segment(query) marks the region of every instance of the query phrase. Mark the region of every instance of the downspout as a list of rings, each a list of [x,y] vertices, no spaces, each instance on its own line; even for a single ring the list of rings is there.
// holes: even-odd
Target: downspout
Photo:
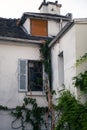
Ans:
[[[59,32],[62,28],[62,25],[63,21],[61,17],[59,25]]]

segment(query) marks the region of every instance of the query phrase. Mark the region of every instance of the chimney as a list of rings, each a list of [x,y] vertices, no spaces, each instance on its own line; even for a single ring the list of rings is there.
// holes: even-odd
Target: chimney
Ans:
[[[52,2],[48,1],[47,3],[46,0],[43,0],[43,1],[40,6],[39,9],[41,14],[42,13],[55,14],[61,15],[60,14],[60,12],[61,4],[58,4],[58,1]]]
[[[43,0],[43,3],[46,3],[46,0]]]

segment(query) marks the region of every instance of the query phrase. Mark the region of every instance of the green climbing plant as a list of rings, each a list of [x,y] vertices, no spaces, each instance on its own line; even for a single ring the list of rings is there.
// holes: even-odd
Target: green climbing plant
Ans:
[[[41,130],[41,128],[42,124],[45,128],[46,126],[46,122],[44,118],[45,114],[47,113],[48,109],[47,107],[42,107],[38,106],[37,102],[36,104],[36,99],[30,98],[24,98],[24,103],[20,106],[18,106],[14,109],[10,109],[5,106],[0,105],[0,110],[6,111],[10,111],[8,112],[12,113],[10,114],[16,118],[12,121],[11,126],[12,129],[17,129],[22,128],[20,129],[25,130],[26,126],[25,128],[26,123],[32,126],[33,130]],[[19,126],[15,126],[15,123],[17,123],[17,121],[20,121],[20,125]]]
[[[0,105],[0,110],[8,110],[8,108],[6,106]]]
[[[58,112],[58,119],[55,130],[87,130],[87,104],[84,104],[84,105],[80,103],[80,102],[76,100],[74,96],[68,91],[64,91],[61,95],[59,99],[58,98],[58,103],[56,107],[56,109]]]
[[[80,101],[76,100],[76,98],[68,91],[64,91],[61,95],[59,99],[58,100],[58,105],[57,103],[56,109],[58,113],[58,118],[57,123],[55,129],[56,130],[87,130],[87,102],[84,104],[80,103]],[[74,86],[77,87],[79,87],[81,91],[86,92],[87,94],[87,70],[84,72],[79,74],[73,78],[74,82]],[[87,53],[86,53],[76,61],[76,66],[78,66],[84,62],[86,62],[87,60]]]
[[[48,112],[50,116],[51,124],[50,129],[53,130],[54,130],[55,124],[55,120],[54,122],[55,118],[55,112],[54,105],[52,99],[53,94],[55,94],[55,91],[52,91],[51,84],[51,59],[50,50],[48,46],[50,42],[49,40],[47,41],[42,45],[40,49],[41,55],[41,57],[43,61],[45,72],[47,76],[46,80],[45,81],[45,90],[48,103]]]
[[[76,66],[78,66],[84,62],[87,62],[87,53],[84,54],[84,55],[79,58],[76,62]]]
[[[45,71],[48,75],[49,76],[49,80],[51,83],[51,63],[50,50],[48,46],[50,42],[50,40],[46,41],[43,45],[42,44],[40,49],[41,55],[41,57],[43,61]]]
[[[86,92],[87,94],[87,69],[85,72],[81,73],[80,73],[76,76],[73,78],[74,82],[74,86],[78,88],[79,87],[81,91]],[[76,65],[77,67],[84,62],[86,62],[87,60],[87,53],[84,54],[84,55],[79,58],[76,62]]]
[[[16,117],[16,120],[13,121],[11,126],[13,127],[11,128],[14,128],[14,124],[17,120],[18,119],[22,120],[21,121],[21,125],[19,126],[23,129],[21,130],[25,130],[25,123],[28,123],[32,125],[33,129],[34,130],[41,130],[41,127],[43,123],[45,127],[45,123],[44,116],[47,111],[47,107],[39,107],[37,103],[36,104],[36,99],[28,98],[24,98],[24,102],[22,106],[17,106],[15,110],[13,112],[12,110],[12,115]]]
[[[76,76],[73,78],[75,87],[79,88],[77,87],[79,87],[81,91],[83,91],[87,93],[87,71],[83,72],[85,73],[81,73]]]

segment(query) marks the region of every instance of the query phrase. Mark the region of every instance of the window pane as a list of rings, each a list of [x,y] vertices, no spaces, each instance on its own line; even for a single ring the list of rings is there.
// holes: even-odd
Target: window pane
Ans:
[[[33,63],[32,64],[34,65],[30,66],[32,65],[29,65],[29,90],[36,91],[42,91],[43,90],[43,86],[42,73],[42,63],[37,61],[29,61],[29,64]]]
[[[29,71],[30,73],[29,78],[30,76],[30,81],[34,81],[34,75],[35,77],[34,72],[34,67],[30,67],[29,69],[31,71]]]

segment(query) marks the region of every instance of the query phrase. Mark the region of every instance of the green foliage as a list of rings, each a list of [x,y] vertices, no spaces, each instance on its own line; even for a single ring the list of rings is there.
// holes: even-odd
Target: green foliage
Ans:
[[[13,115],[19,119],[22,115],[22,107],[21,106],[17,106],[15,112],[12,112]]]
[[[73,78],[74,80],[75,87],[79,87],[81,91],[87,92],[87,71],[83,72],[85,73],[81,73],[77,76]]]
[[[84,54],[84,55],[80,57],[81,58],[76,61],[76,66],[81,65],[79,64],[83,64],[82,63],[87,61],[87,53]]]
[[[51,67],[50,54],[50,50],[48,46],[50,42],[51,41],[46,41],[41,47],[40,49],[41,55],[42,56],[44,65],[45,71],[48,75],[49,76],[49,80],[50,80],[51,74]]]
[[[45,42],[41,47],[40,51],[42,55],[42,58],[47,59],[49,58],[50,52],[48,45],[49,45],[50,41],[49,40]]]
[[[77,101],[73,95],[68,91],[66,91],[62,93],[61,96],[58,101],[58,105],[57,105],[56,109],[58,112],[58,122],[57,122],[55,130],[87,130],[87,103],[84,104],[84,105],[79,102],[81,101]],[[79,87],[81,91],[87,92],[87,71],[83,72],[85,73],[80,73],[80,74],[73,78],[75,87]],[[81,57],[79,58],[81,59],[77,60],[76,66],[77,64],[77,66],[83,63],[84,62],[86,62],[87,58],[87,53],[85,54]]]
[[[7,110],[9,109],[5,106],[0,105],[0,110]]]
[[[12,113],[16,118],[21,120],[21,126],[23,130],[24,130],[24,124],[25,122],[29,123],[33,126],[33,130],[41,130],[41,124],[44,123],[45,125],[45,121],[43,117],[47,110],[47,108],[45,107],[39,107],[36,102],[36,99],[28,98],[24,98],[24,104],[21,106],[17,106],[15,110],[15,111],[12,112]]]
[[[57,104],[56,110],[59,111],[60,115],[59,115],[57,124],[55,130],[87,130],[87,104],[84,105],[80,104],[80,102],[76,100],[74,96],[70,94],[70,92],[69,91],[65,91],[65,93],[64,91],[58,101],[58,106]]]

